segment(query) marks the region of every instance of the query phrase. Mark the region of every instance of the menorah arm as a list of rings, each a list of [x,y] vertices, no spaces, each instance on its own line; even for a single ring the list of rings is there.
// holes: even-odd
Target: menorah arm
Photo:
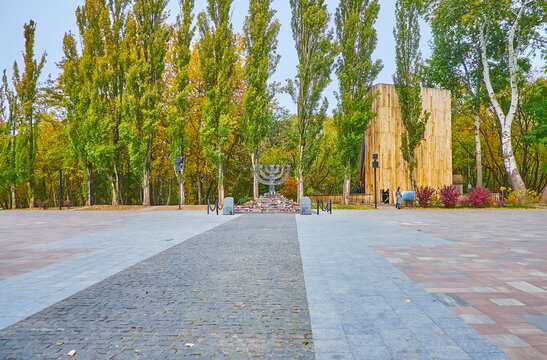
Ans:
[[[284,178],[282,180],[276,181],[275,180],[274,185],[279,185],[285,183],[288,178],[290,174],[290,166],[287,166],[286,172]]]
[[[263,169],[263,165],[259,165],[258,168],[260,172],[261,176],[258,176],[258,173],[257,176],[257,180],[261,183],[265,185],[270,185],[271,181],[268,175],[265,174]],[[256,170],[255,168],[255,172],[256,174]],[[268,180],[265,180],[266,179]]]

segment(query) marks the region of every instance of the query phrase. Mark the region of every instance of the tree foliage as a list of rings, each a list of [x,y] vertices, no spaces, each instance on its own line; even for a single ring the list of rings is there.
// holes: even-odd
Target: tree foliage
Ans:
[[[332,31],[328,31],[328,23],[331,17],[323,0],[290,0],[291,12],[291,26],[298,58],[297,74],[294,80],[288,80],[287,89],[297,107],[298,149],[297,170],[298,192],[297,197],[298,201],[304,194],[304,177],[316,157],[321,142],[320,133],[326,114],[328,103],[322,96],[323,91],[330,82],[330,75],[336,51],[336,44],[331,43]]]
[[[395,87],[398,94],[404,129],[401,139],[401,149],[404,161],[408,164],[412,189],[415,189],[415,177],[414,170],[417,165],[415,150],[422,140],[429,114],[426,112],[422,113],[422,105],[420,80],[421,56],[419,49],[420,31],[418,22],[421,6],[421,0],[398,0],[396,4],[396,26],[394,30],[394,35],[396,42],[396,72],[393,77]]]
[[[336,145],[340,161],[344,171],[344,203],[348,205],[351,186],[351,173],[356,168],[359,157],[362,139],[369,122],[375,115],[370,109],[375,95],[370,92],[371,87],[375,79],[382,68],[381,60],[372,61],[372,54],[376,48],[377,38],[376,31],[373,26],[377,18],[380,7],[377,0],[369,1],[349,0],[341,1],[335,16],[336,30],[340,53],[336,67],[339,80],[338,106],[334,114],[334,123],[338,135]]]
[[[244,31],[245,35],[246,63],[245,68],[246,92],[244,98],[245,111],[241,123],[242,132],[246,146],[251,153],[251,161],[253,169],[258,163],[259,149],[268,128],[268,124],[272,121],[273,111],[272,102],[275,94],[274,87],[267,83],[274,72],[280,57],[276,54],[277,38],[280,26],[279,22],[273,19],[275,12],[271,7],[272,0],[250,0],[249,13],[245,21]],[[253,196],[258,198],[258,183],[255,177],[253,183]]]
[[[233,105],[231,101],[234,93],[234,85],[232,77],[236,60],[235,51],[235,39],[232,29],[230,11],[232,0],[208,0],[207,12],[201,12],[198,16],[198,23],[201,38],[198,45],[204,88],[207,99],[204,110],[205,120],[205,125],[202,129],[204,152],[208,159],[214,164],[218,171],[218,198],[221,203],[224,196],[224,170],[223,166],[229,137],[235,119],[231,116],[230,111]]]

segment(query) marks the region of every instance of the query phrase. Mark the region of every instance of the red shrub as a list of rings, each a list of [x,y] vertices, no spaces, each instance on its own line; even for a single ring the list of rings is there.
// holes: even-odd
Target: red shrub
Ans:
[[[445,207],[449,208],[453,208],[458,204],[460,193],[457,187],[453,185],[444,185],[444,186],[440,188],[440,201]]]
[[[458,202],[458,205],[462,207],[466,207],[470,205],[469,196],[468,198],[467,194],[463,194],[465,195],[461,195]]]
[[[468,194],[469,200],[472,205],[477,208],[482,207],[488,206],[491,200],[491,195],[489,190],[485,187],[481,186],[477,186],[469,191]]]
[[[435,191],[432,187],[426,186],[424,187],[418,187],[416,191],[416,195],[418,200],[419,206],[424,207],[428,207],[431,203],[431,198],[433,194]]]

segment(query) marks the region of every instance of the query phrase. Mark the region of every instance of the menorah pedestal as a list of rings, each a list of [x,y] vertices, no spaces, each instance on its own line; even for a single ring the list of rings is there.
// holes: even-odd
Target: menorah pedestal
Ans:
[[[297,203],[291,200],[286,198],[280,194],[272,194],[274,195],[268,193],[256,199],[242,205],[236,206],[235,211],[237,213],[274,213],[299,212],[300,208]]]

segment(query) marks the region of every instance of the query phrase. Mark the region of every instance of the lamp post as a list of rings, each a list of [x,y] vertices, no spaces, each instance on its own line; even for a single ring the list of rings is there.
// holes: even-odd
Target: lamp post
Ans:
[[[178,208],[180,211],[181,207],[181,197],[182,193],[181,188],[181,181],[182,165],[184,161],[184,156],[180,156],[182,157],[176,157],[175,162],[175,171],[178,172],[179,191],[178,200]]]
[[[379,166],[378,158],[378,154],[373,154],[373,160],[372,165],[374,169],[374,196],[375,208],[377,208],[377,184],[376,180],[378,178],[376,177],[377,169]]]

